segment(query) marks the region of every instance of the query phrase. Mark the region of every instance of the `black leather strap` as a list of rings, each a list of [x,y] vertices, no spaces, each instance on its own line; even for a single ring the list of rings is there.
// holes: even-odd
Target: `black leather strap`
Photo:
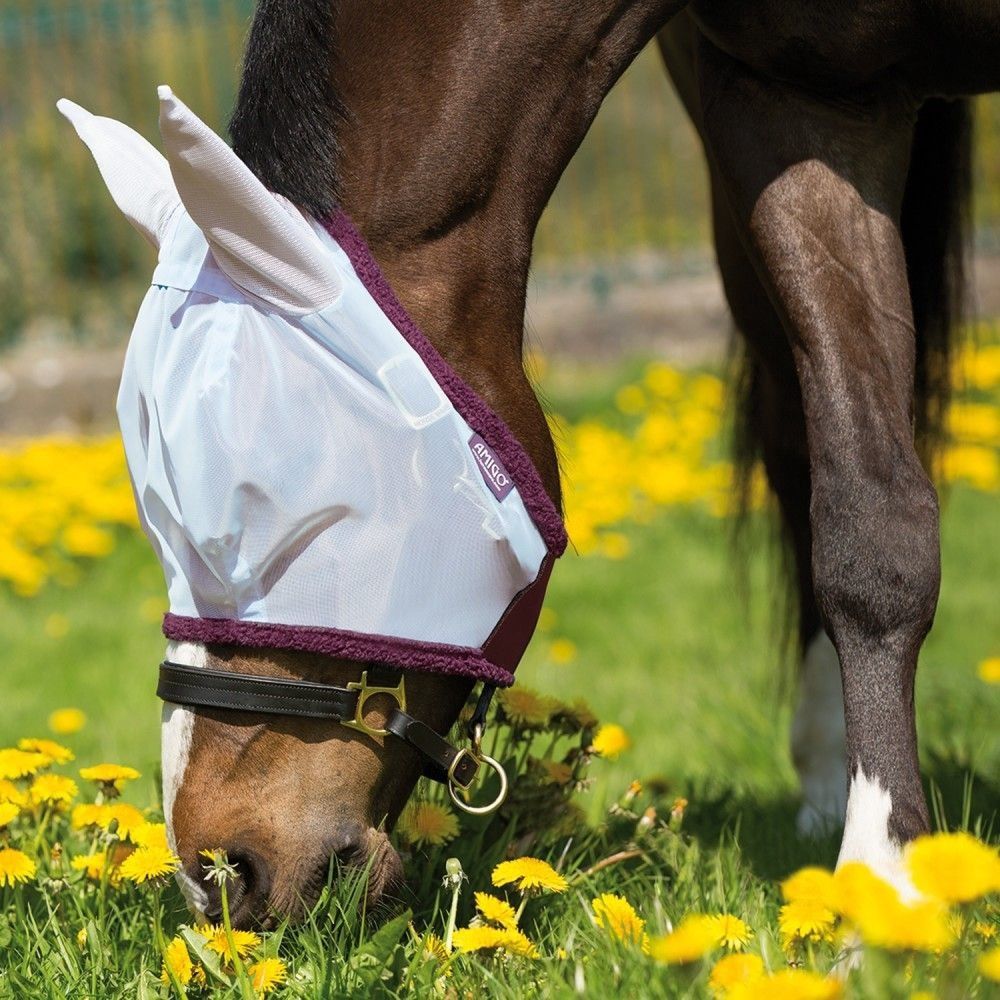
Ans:
[[[323,719],[340,723],[354,719],[360,691],[301,680],[285,680],[182,665],[165,661],[160,666],[157,694],[164,701],[192,707]],[[398,709],[394,709],[387,720],[386,730],[419,752],[425,760],[424,775],[446,784],[451,770],[453,780],[462,788],[469,787],[478,770],[479,762],[468,750],[456,748],[427,725]]]

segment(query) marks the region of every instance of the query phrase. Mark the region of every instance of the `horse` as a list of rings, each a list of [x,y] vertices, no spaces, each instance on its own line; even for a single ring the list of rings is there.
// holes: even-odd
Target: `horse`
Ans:
[[[740,433],[742,458],[761,456],[796,555],[803,679],[793,744],[806,798],[799,826],[807,833],[846,820],[839,861],[860,860],[910,894],[900,862],[902,846],[930,826],[918,766],[913,697],[917,654],[933,620],[940,579],[937,496],[919,452],[939,426],[961,293],[961,250],[968,188],[969,96],[998,87],[1000,13],[970,0],[867,0],[859,5],[780,0],[593,0],[508,3],[365,3],[355,0],[260,0],[251,28],[230,132],[234,150],[265,186],[319,220],[341,211],[354,220],[399,300],[447,362],[499,415],[530,456],[552,505],[561,503],[556,449],[522,362],[525,299],[533,236],[545,204],[612,85],[654,37],[704,144],[711,171],[716,251],[733,316],[748,345]],[[377,741],[315,720],[173,704],[163,708],[163,808],[190,904],[211,919],[220,917],[219,892],[202,879],[201,849],[224,847],[239,876],[228,894],[236,927],[304,912],[325,882],[331,859],[368,866],[372,901],[398,889],[402,867],[386,836],[418,780],[421,759],[402,741]],[[341,685],[357,680],[358,664],[314,652],[172,636],[167,659],[194,669]],[[471,691],[469,678],[415,672],[407,677],[409,709],[437,732],[449,731]]]

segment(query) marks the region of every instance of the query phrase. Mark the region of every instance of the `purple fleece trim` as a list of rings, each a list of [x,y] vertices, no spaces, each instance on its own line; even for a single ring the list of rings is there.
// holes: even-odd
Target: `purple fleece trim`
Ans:
[[[363,237],[345,212],[338,210],[321,223],[346,253],[361,281],[386,315],[420,357],[456,409],[475,432],[479,433],[500,459],[513,479],[524,504],[551,554],[558,558],[566,548],[567,536],[562,516],[550,499],[531,459],[504,421],[459,377],[417,326],[395,295]]]
[[[163,624],[163,633],[169,640],[284,649],[323,654],[362,663],[375,662],[410,670],[461,676],[507,688],[514,683],[513,674],[486,659],[480,649],[449,644],[433,643],[386,636],[367,635],[340,629],[182,616],[166,613]]]

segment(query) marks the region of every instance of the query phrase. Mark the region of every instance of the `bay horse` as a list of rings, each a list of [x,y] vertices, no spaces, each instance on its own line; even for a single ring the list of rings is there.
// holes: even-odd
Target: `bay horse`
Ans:
[[[259,0],[230,131],[235,150],[267,186],[319,219],[342,209],[356,222],[401,302],[446,360],[500,415],[530,455],[554,504],[561,498],[558,465],[547,423],[521,363],[525,300],[533,237],[541,212],[609,90],[642,48],[658,35],[667,66],[701,135],[711,169],[716,246],[729,303],[750,350],[741,432],[743,456],[761,455],[795,549],[804,673],[793,750],[804,784],[803,831],[847,818],[840,860],[863,860],[907,892],[899,851],[930,822],[919,777],[913,696],[917,655],[934,617],[940,574],[937,497],[917,450],[940,421],[961,286],[961,241],[968,185],[969,115],[965,97],[1000,86],[1000,8],[968,0],[822,0],[607,0],[425,3],[348,0]],[[220,902],[201,877],[200,849],[224,847],[241,875],[231,895],[235,925],[297,912],[316,898],[331,861],[370,862],[372,896],[396,886],[401,867],[385,836],[418,780],[419,762],[398,740],[382,745],[315,721],[166,706],[163,729],[164,808],[192,904],[217,919]],[[266,676],[344,683],[357,677],[357,665],[310,653],[173,641],[167,654],[173,662]],[[441,733],[453,724],[470,691],[467,680],[424,674],[410,678],[411,709]]]

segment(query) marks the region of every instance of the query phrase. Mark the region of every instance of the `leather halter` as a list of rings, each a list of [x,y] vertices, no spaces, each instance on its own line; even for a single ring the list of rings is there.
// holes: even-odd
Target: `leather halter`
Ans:
[[[497,770],[501,778],[501,794],[491,808],[498,807],[506,790],[506,779],[499,764],[478,751],[485,718],[495,687],[485,684],[468,726],[473,748],[456,748],[432,729],[406,712],[405,677],[392,687],[368,684],[368,671],[363,672],[360,682],[351,682],[345,687],[300,680],[279,679],[190,666],[164,661],[160,666],[157,694],[164,701],[192,707],[328,720],[363,733],[371,737],[393,735],[417,751],[424,760],[424,776],[448,785],[455,803],[468,811],[491,811],[482,807],[470,807],[456,797],[455,789],[467,793],[484,762]],[[389,714],[384,729],[373,728],[363,720],[368,701],[379,694],[395,699],[396,705]]]

